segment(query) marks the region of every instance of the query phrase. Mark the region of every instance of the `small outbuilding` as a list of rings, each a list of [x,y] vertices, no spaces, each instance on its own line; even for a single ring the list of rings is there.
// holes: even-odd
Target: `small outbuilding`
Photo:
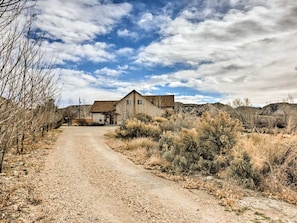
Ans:
[[[93,124],[105,125],[108,124],[117,124],[117,120],[116,105],[118,102],[119,101],[95,101],[90,110],[91,116],[92,116]]]

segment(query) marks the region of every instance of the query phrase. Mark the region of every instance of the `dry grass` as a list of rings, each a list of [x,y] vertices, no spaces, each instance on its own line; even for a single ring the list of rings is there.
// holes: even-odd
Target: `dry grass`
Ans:
[[[129,150],[134,150],[140,148],[144,148],[148,150],[149,151],[155,149],[158,145],[159,144],[149,138],[136,138],[129,141],[128,141],[126,149]]]
[[[257,192],[261,192],[263,195],[286,201],[293,204],[297,204],[297,186],[296,182],[297,172],[297,135],[270,134],[262,134],[252,133],[241,136],[237,144],[233,149],[232,154],[233,157],[240,157],[245,152],[248,156],[251,167],[250,172],[251,176],[255,176],[252,180],[259,180],[252,188]],[[172,174],[172,164],[164,158],[158,147],[158,143],[149,138],[137,138],[128,140],[124,140],[112,138],[109,143],[112,148],[123,153],[136,163],[144,165],[145,168],[153,170],[156,175],[168,179],[178,181],[186,179],[184,188],[192,188],[203,189],[216,196],[221,200],[222,205],[232,204],[233,200],[237,199],[247,193],[246,187],[249,179],[241,181],[241,185],[236,184],[236,179],[232,179],[228,173],[228,168],[222,168],[217,175],[224,183],[216,183],[219,181],[205,181],[204,178],[190,178],[187,176]],[[236,196],[233,194],[236,190]]]
[[[113,149],[118,152],[122,152],[126,151],[127,142],[125,140],[121,140],[117,138],[111,137],[110,138],[106,138],[105,142],[107,145]]]
[[[187,175],[192,176],[198,174],[206,176],[211,176],[229,183],[222,191],[219,185],[217,190],[219,198],[224,193],[234,186],[241,187],[243,191],[247,188],[271,197],[284,200],[297,205],[297,135],[294,135],[295,125],[295,120],[289,121],[289,128],[281,131],[277,128],[267,131],[274,134],[265,134],[265,130],[260,131],[264,133],[249,133],[241,134],[242,130],[241,125],[238,121],[233,119],[226,113],[222,112],[217,117],[212,117],[205,113],[199,119],[195,116],[177,114],[166,118],[155,118],[152,123],[134,119],[128,121],[124,129],[123,134],[117,134],[118,142],[113,139],[113,144],[122,142],[120,146],[112,145],[111,147],[126,154],[130,159],[137,163],[144,164],[145,168],[156,170],[157,174],[166,178],[174,178]],[[217,186],[208,183],[201,186],[201,183],[195,179],[194,188],[204,187],[211,192]]]
[[[154,170],[159,170],[164,171],[170,167],[172,165],[169,162],[158,153],[154,154],[153,154],[146,160],[145,164],[145,168],[147,169]]]
[[[254,171],[256,171],[261,174],[261,184],[258,189],[268,196],[284,200],[297,205],[297,135],[287,135],[279,134],[275,135],[259,134],[252,134],[242,138],[240,143],[243,146],[242,150],[244,150],[249,154]]]
[[[60,130],[51,130],[42,138],[36,138],[37,143],[31,144],[28,140],[25,144],[23,155],[16,155],[16,148],[11,148],[5,156],[4,172],[0,174],[0,185],[1,189],[0,194],[0,222],[21,222],[19,220],[21,215],[26,213],[28,205],[38,205],[41,201],[39,193],[38,195],[30,179],[43,169],[45,158],[48,153],[48,150],[51,149],[55,141]]]
[[[158,143],[149,138],[138,138],[127,140],[122,140],[115,138],[111,138],[113,139],[107,139],[106,143],[112,148],[115,150],[124,154],[131,160],[137,164],[139,164],[144,165],[151,156],[156,153],[157,149]]]

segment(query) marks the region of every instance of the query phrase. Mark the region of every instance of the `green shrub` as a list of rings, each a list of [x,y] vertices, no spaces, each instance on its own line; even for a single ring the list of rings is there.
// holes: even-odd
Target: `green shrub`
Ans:
[[[142,126],[141,136],[146,137],[150,137],[154,139],[155,140],[159,140],[161,133],[161,129],[159,128],[160,127],[151,123],[149,123]]]
[[[123,138],[131,138],[140,137],[141,135],[141,131],[143,124],[140,120],[134,119],[128,119],[130,120],[126,120],[126,122],[122,125],[120,127],[116,132],[117,136]]]
[[[195,129],[182,129],[180,133],[172,132],[167,132],[163,133],[159,142],[160,149],[163,153],[163,157],[172,164],[172,168],[176,171],[181,172],[187,172],[195,170],[195,163],[199,158],[199,153],[197,141],[197,133]]]
[[[259,172],[255,169],[253,168],[250,157],[246,151],[243,151],[242,153],[235,157],[234,158],[230,163],[229,172],[229,176],[236,180],[238,184],[245,186],[247,188],[253,189],[257,188],[260,184],[261,182],[261,176]]]
[[[217,173],[218,172],[218,168],[216,166],[214,161],[213,160],[209,160],[205,159],[201,156],[200,156],[198,161],[195,166],[196,170],[198,170],[201,174],[206,175],[212,175]]]
[[[238,133],[242,128],[241,123],[237,120],[231,118],[230,115],[225,112],[221,112],[217,117],[211,118],[208,113],[203,113],[200,124],[198,127],[198,135],[199,145],[202,151],[202,158],[209,160],[213,160],[216,155],[226,155],[230,154],[231,149],[236,145],[237,141]]]
[[[175,119],[171,119],[166,124],[172,128],[164,128],[166,129],[173,129],[176,131],[167,131],[163,133],[159,141],[159,145],[165,159],[171,163],[174,170],[180,172],[188,172],[199,171],[204,174],[216,174],[223,168],[228,167],[231,159],[232,159],[232,148],[236,145],[238,132],[241,128],[239,121],[231,119],[227,113],[220,113],[218,117],[212,118],[206,113],[205,113],[199,122],[192,117],[180,120],[189,120],[187,126],[191,126],[195,124],[196,129],[192,128],[193,129],[181,128],[180,121],[173,122]]]
[[[228,167],[232,158],[232,149],[237,143],[238,132],[241,128],[240,122],[231,118],[227,113],[223,112],[214,118],[210,117],[208,113],[204,113],[201,118],[200,121],[196,127],[197,130],[195,136],[195,140],[188,140],[188,137],[182,137],[185,139],[184,142],[188,142],[190,143],[195,142],[195,150],[193,150],[191,155],[189,161],[190,170],[200,171],[202,174],[209,175],[217,174],[219,171]],[[188,145],[188,149],[192,147]]]
[[[163,132],[163,133],[160,138],[159,143],[159,147],[161,151],[166,152],[172,148],[175,144],[175,138],[178,137],[177,133],[175,133],[171,131],[166,131],[168,132]]]

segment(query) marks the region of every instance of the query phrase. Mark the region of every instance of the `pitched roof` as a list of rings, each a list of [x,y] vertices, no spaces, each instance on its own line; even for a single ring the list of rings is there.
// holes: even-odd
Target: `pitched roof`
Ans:
[[[118,104],[118,101],[95,101],[90,110],[91,113],[101,113],[115,111],[116,107],[115,106],[117,102]]]
[[[163,108],[171,108],[175,106],[174,99],[174,95],[158,95],[144,96],[135,90],[132,91],[120,100],[114,101],[95,101],[90,110],[91,113],[98,113],[111,112],[116,110],[116,104],[123,100],[129,95],[132,93],[136,93],[143,97],[150,102],[156,106]]]
[[[153,96],[144,96],[145,98],[153,104],[159,107],[164,108],[169,107],[173,107],[175,106],[174,99],[174,95],[159,95],[155,96],[155,95]]]
[[[146,96],[141,94],[135,90],[133,90],[124,97],[120,100],[123,100],[129,95],[133,93],[135,93],[143,97],[150,102],[156,106],[163,108],[171,108],[175,106],[174,97],[174,95],[150,95]]]
[[[124,99],[130,95],[130,94],[134,93],[139,95],[142,96],[140,93],[135,90],[133,90],[130,92],[122,98],[119,102],[123,100],[126,100]]]

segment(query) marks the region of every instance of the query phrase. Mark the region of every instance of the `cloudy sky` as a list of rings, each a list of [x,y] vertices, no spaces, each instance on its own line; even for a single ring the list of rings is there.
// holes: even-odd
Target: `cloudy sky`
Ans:
[[[254,106],[262,106],[268,103],[284,101],[290,96],[297,100],[297,1],[291,0],[125,0],[39,0],[37,4],[36,28],[47,36],[43,46],[50,58],[55,58],[56,68],[61,76],[62,92],[59,107],[78,103],[79,97],[83,103],[92,104],[94,100],[109,100],[120,99],[134,89],[145,95],[175,94],[175,101],[186,103],[197,103],[230,102],[237,98],[249,98]]]

